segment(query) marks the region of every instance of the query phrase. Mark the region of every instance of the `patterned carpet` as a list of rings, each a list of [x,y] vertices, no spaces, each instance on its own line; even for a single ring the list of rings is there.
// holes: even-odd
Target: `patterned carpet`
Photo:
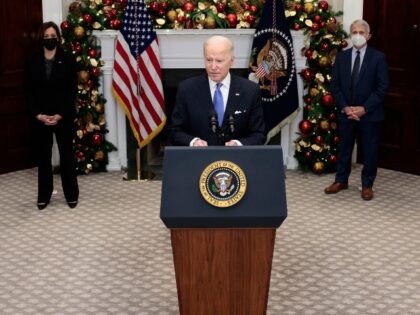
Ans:
[[[161,181],[137,182],[122,181],[123,174],[118,172],[103,173],[79,177],[81,192],[79,207],[70,210],[64,200],[58,176],[55,180],[57,192],[48,207],[42,211],[36,209],[36,168],[18,172],[0,175],[0,314],[99,314],[178,315],[178,309],[169,232],[159,219]],[[297,171],[286,171],[286,181],[289,216],[277,233],[269,299],[268,314],[273,315],[381,314],[420,314],[420,177],[383,169],[379,170],[374,200],[362,201],[359,189],[360,167],[356,166],[349,189],[336,195],[325,195],[322,189],[333,181],[333,175],[318,176]]]

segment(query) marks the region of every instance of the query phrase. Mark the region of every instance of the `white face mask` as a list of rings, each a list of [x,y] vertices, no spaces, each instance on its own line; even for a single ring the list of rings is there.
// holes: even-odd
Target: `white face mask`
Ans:
[[[361,47],[366,44],[366,38],[360,34],[354,34],[356,35],[352,35],[350,39],[353,44],[353,46],[357,47]]]

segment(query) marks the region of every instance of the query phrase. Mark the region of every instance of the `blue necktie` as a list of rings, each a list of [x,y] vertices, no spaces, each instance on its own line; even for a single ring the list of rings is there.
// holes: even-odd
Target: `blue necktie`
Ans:
[[[223,122],[224,110],[224,106],[222,93],[221,93],[220,89],[222,85],[222,83],[217,83],[216,85],[216,89],[214,95],[213,101],[214,105],[214,108],[216,112],[218,117],[218,121],[219,127],[221,127]]]

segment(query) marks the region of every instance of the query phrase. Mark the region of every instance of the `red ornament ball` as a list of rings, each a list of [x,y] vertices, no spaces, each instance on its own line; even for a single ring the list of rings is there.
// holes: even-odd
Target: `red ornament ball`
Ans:
[[[337,161],[337,156],[336,155],[332,155],[329,157],[329,161],[332,163],[336,163]]]
[[[113,4],[113,0],[103,0],[103,4],[106,6],[111,6]]]
[[[303,10],[303,6],[300,4],[296,4],[295,6],[295,10],[298,11],[302,11]]]
[[[309,104],[304,107],[304,108],[306,112],[309,112],[311,109],[311,104],[310,106]]]
[[[293,29],[297,31],[300,30],[301,27],[300,26],[298,23],[294,23],[293,28]]]
[[[308,69],[304,69],[302,72],[302,74],[303,78],[307,81],[310,81],[312,78],[312,71],[311,73],[310,69],[306,68]]]
[[[126,0],[117,0],[117,3],[119,7],[124,8],[126,7],[128,1]]]
[[[83,160],[84,158],[84,153],[80,151],[76,151],[76,156],[79,160]]]
[[[319,23],[321,20],[321,16],[319,15],[315,15],[313,19],[313,22]]]
[[[308,134],[311,131],[312,127],[312,123],[308,120],[303,120],[299,123],[299,127],[300,131],[304,134]]]
[[[320,23],[320,28],[324,28],[326,26],[326,22],[322,21]]]
[[[228,15],[227,13],[226,19],[228,23],[230,28],[235,28],[237,24],[237,15],[234,13],[229,13]]]
[[[323,42],[320,47],[321,51],[328,51],[329,49],[329,43],[325,42]]]
[[[216,8],[219,13],[223,13],[224,12],[226,7],[224,3],[223,2],[219,2],[216,4]]]
[[[97,51],[95,49],[91,48],[88,50],[88,53],[89,57],[94,58],[98,57],[97,56]]]
[[[309,49],[308,48],[305,52],[305,57],[309,58],[307,59],[312,59],[313,51],[312,51]]]
[[[80,43],[79,42],[75,42],[73,45],[73,50],[78,54],[82,52],[82,47]]]
[[[115,9],[113,9],[109,11],[108,16],[111,20],[116,18],[118,13],[119,12]]]
[[[342,48],[346,48],[348,46],[348,42],[347,41],[343,39],[341,42],[341,46]]]
[[[160,1],[159,8],[162,10],[166,10],[168,7],[168,2],[166,1],[162,1],[161,3]]]
[[[153,11],[158,11],[159,9],[159,4],[155,1],[154,1],[149,4],[149,8]]]
[[[310,151],[306,151],[304,154],[305,158],[309,160],[310,160],[312,155]]]
[[[93,134],[91,140],[93,145],[99,146],[102,143],[103,139],[102,135],[98,133],[94,133],[96,134]]]
[[[322,144],[324,140],[322,136],[319,135],[315,137],[315,143],[319,145],[320,145]]]
[[[328,2],[326,1],[320,1],[318,4],[319,8],[323,10],[327,10],[328,8]]]
[[[310,104],[312,103],[312,98],[310,97],[306,97],[304,100],[305,103],[309,105]]]
[[[193,21],[191,19],[187,18],[187,20],[185,24],[185,28],[188,29],[192,29],[194,26]]]
[[[334,144],[338,144],[340,142],[340,138],[338,136],[334,136],[333,141]]]
[[[195,8],[194,4],[188,1],[188,2],[185,3],[183,7],[184,11],[189,12],[195,11],[194,10]]]
[[[93,19],[91,14],[84,14],[83,16],[83,20],[86,24],[90,24],[92,22],[92,18]]]
[[[186,21],[186,17],[184,16],[178,16],[177,19],[178,23],[182,24],[183,23]]]
[[[258,9],[255,5],[251,5],[249,8],[250,11],[255,14],[258,10]]]
[[[70,23],[66,20],[62,22],[60,26],[62,30],[68,30],[70,27]]]
[[[121,20],[117,19],[112,20],[110,21],[110,25],[112,29],[119,29],[121,25]]]
[[[321,99],[321,102],[324,106],[329,107],[333,105],[334,104],[334,100],[332,96],[333,95],[326,93],[328,94],[323,95]]]
[[[319,30],[319,24],[317,23],[313,23],[311,29],[311,31],[315,33],[316,32]]]
[[[92,75],[98,77],[100,74],[100,68],[98,67],[92,67],[91,72]]]
[[[246,17],[246,21],[251,25],[255,22],[255,16],[253,15],[249,15]]]
[[[335,113],[331,113],[328,115],[328,119],[331,120],[336,120],[336,114]]]

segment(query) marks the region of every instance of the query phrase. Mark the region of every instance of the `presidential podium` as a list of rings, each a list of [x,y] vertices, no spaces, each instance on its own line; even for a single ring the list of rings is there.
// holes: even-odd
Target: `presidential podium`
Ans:
[[[170,230],[178,295],[180,315],[257,315],[266,313],[276,229],[280,226],[287,216],[282,150],[280,146],[244,146],[240,147],[165,147],[161,205],[161,219]]]

